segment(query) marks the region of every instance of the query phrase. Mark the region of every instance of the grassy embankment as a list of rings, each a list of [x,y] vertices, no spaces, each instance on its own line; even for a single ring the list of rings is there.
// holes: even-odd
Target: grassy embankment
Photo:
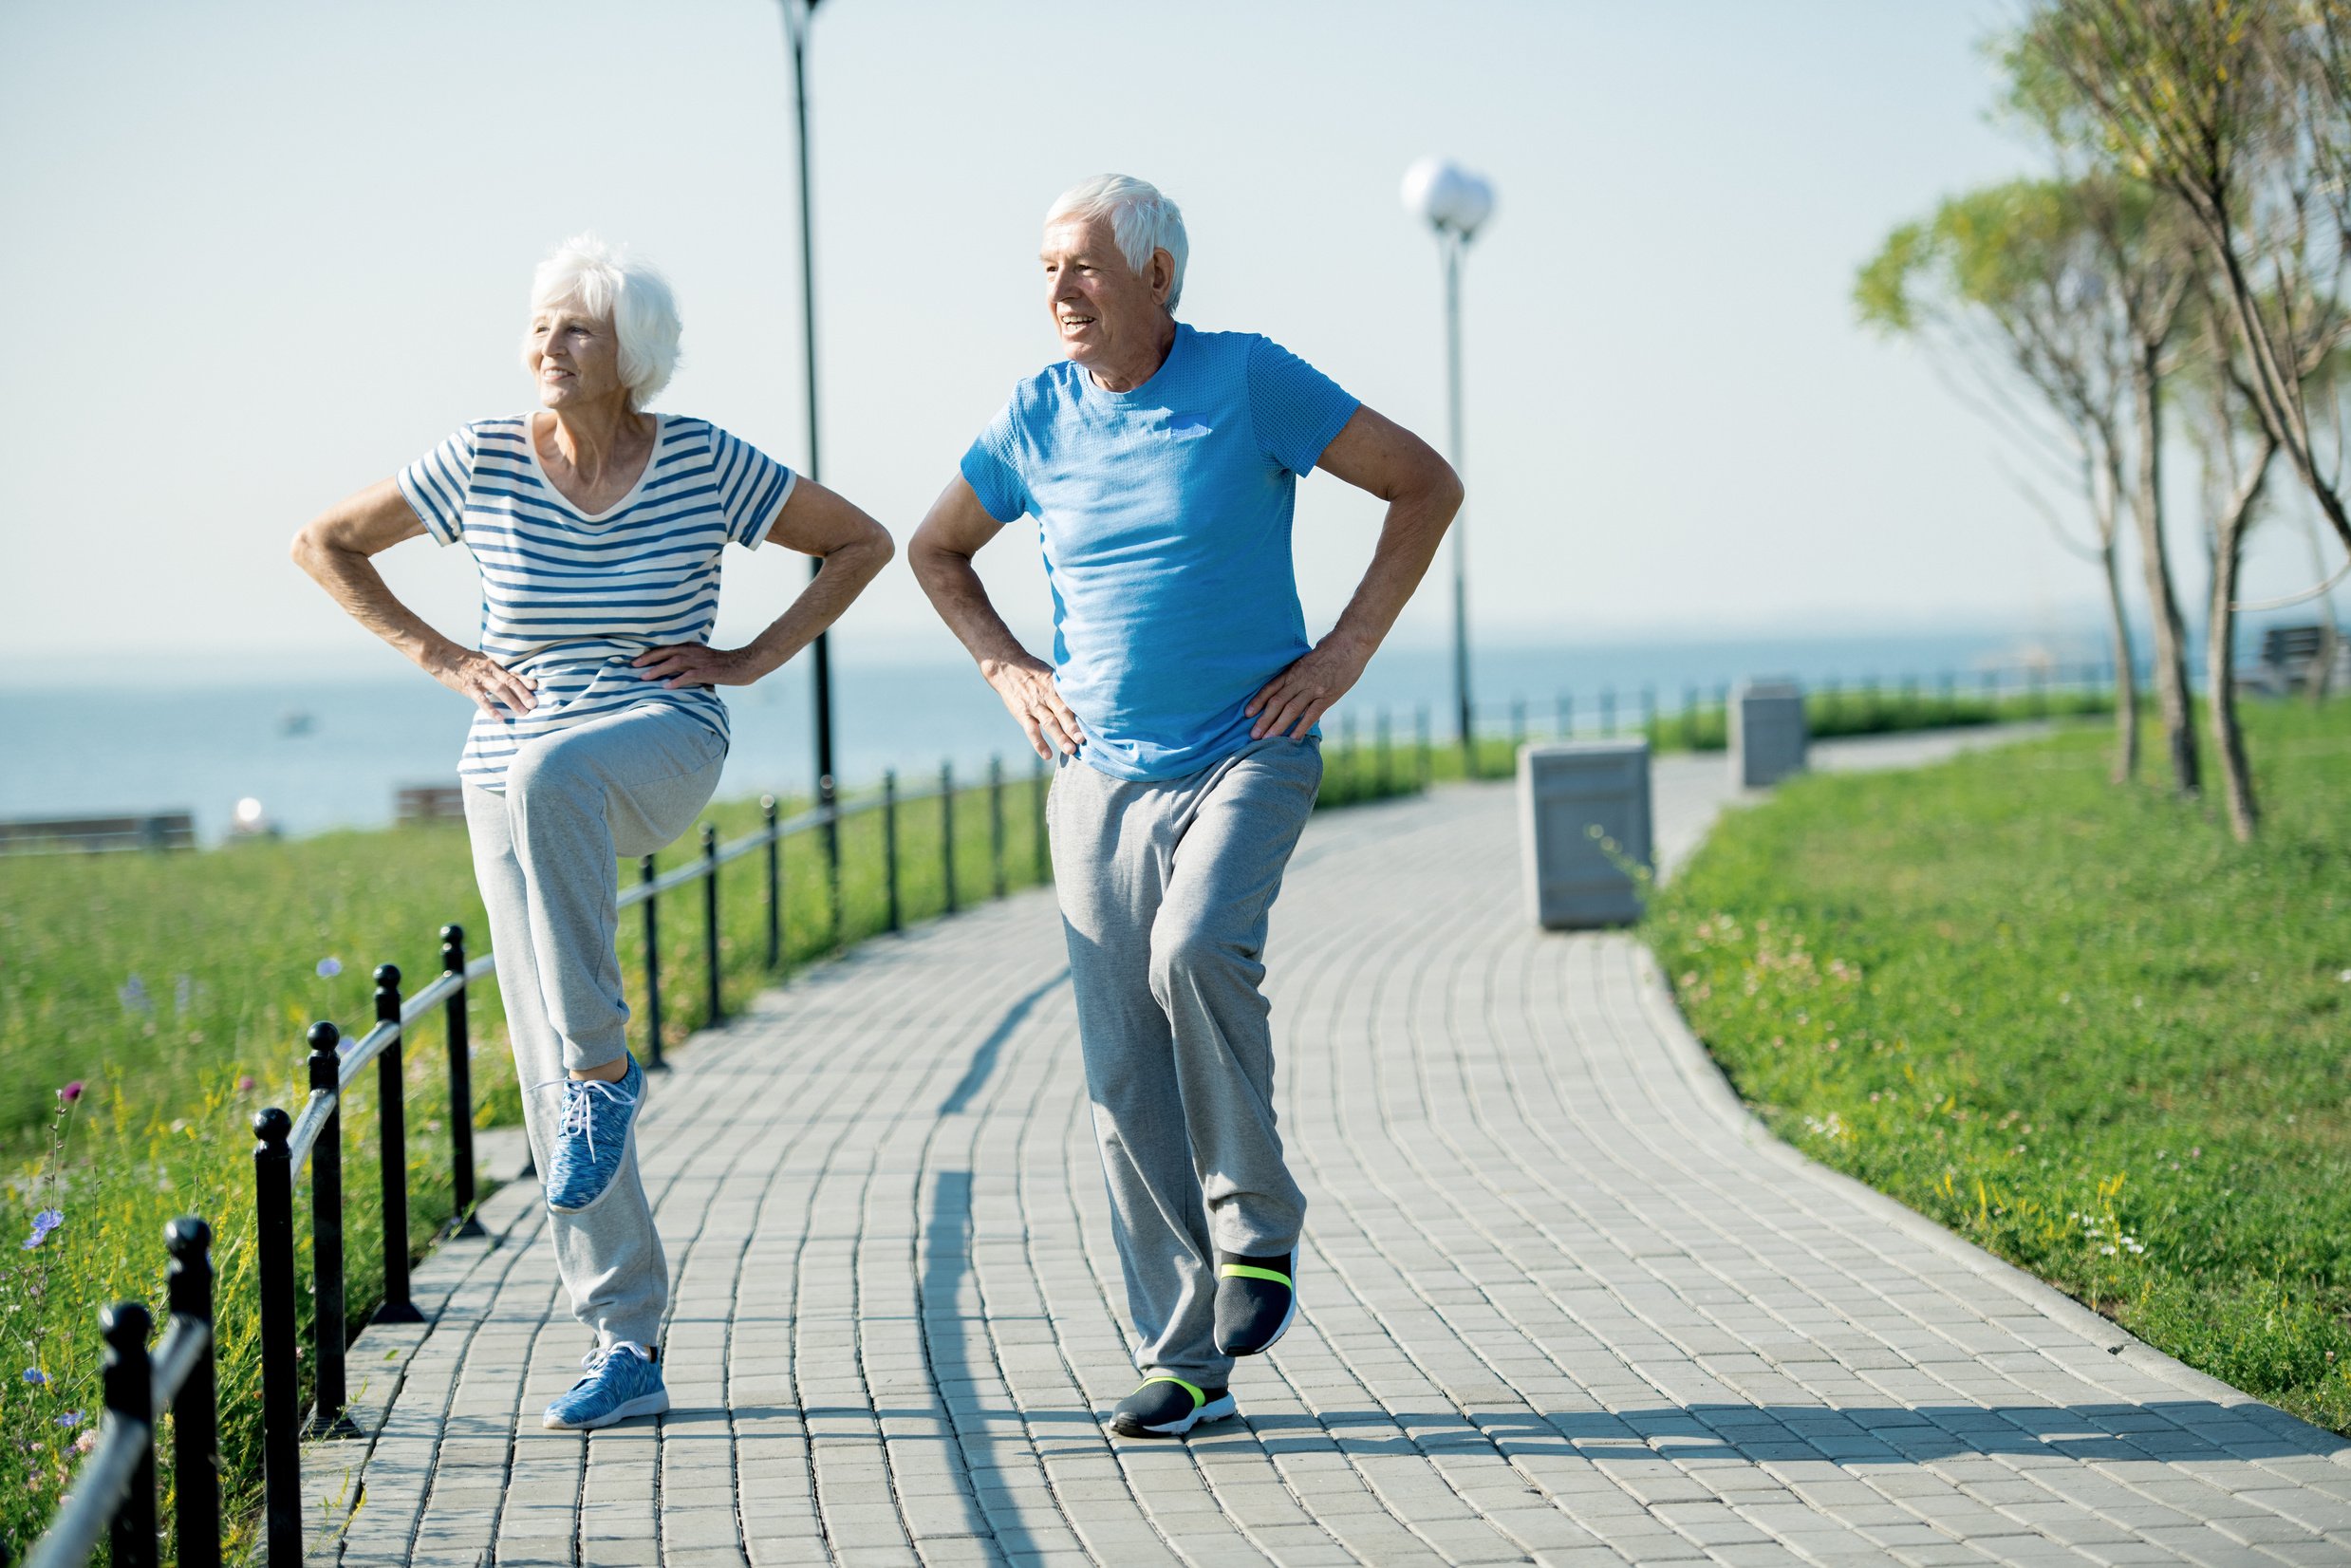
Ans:
[[[372,965],[397,962],[413,989],[438,972],[438,925],[458,922],[481,947],[486,932],[461,826],[329,834],[191,854],[0,859],[0,1151],[11,1171],[0,1297],[0,1540],[20,1552],[51,1511],[100,1410],[97,1308],[131,1297],[161,1310],[166,1220],[199,1213],[215,1227],[223,1448],[232,1510],[246,1517],[257,1501],[259,1367],[252,1251],[251,1115],[264,1105],[299,1106],[305,1029],[323,1017],[362,1034],[372,1016]],[[422,1250],[451,1219],[445,1045],[438,1022],[422,1025],[406,1054],[412,1249]],[[381,1297],[381,1244],[373,1075],[364,1075],[345,1118],[349,1319],[355,1331]],[[727,998],[737,1005],[766,981],[764,877],[756,853],[722,869],[721,952]],[[664,1045],[673,1049],[702,1022],[700,896],[691,887],[663,902]],[[812,832],[789,839],[784,853],[786,969],[832,951],[818,838]],[[945,905],[941,801],[908,801],[900,812],[902,913],[908,924],[940,915]],[[886,903],[879,812],[843,825],[845,938],[852,942],[884,929]],[[494,984],[472,1002],[477,1126],[518,1123],[521,1109]],[[1401,737],[1384,762],[1371,746],[1328,748],[1322,806],[1337,805],[1415,788],[1416,756]],[[966,780],[955,799],[956,875],[961,906],[984,903],[995,887],[989,793]],[[1003,794],[1006,884],[1017,888],[1037,881],[1036,794],[1025,763],[1012,764]],[[730,840],[757,828],[756,801],[718,802],[705,815]],[[620,946],[631,998],[642,998],[642,925],[625,917]],[[700,854],[692,833],[659,857],[663,870]],[[37,1246],[21,1246],[49,1209],[64,1219]],[[308,1280],[307,1232],[297,1266]]]
[[[2255,846],[2235,845],[2211,806],[2106,784],[2107,735],[2095,727],[1903,775],[1815,775],[1721,823],[1687,872],[1660,894],[1647,928],[1689,1017],[1744,1095],[1782,1136],[2083,1300],[2189,1364],[2340,1432],[2351,1422],[2351,700],[2323,708],[2254,702],[2245,716],[2267,821]]]

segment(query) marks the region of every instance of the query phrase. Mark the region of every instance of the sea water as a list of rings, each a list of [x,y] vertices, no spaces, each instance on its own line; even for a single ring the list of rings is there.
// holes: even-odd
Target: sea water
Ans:
[[[472,704],[421,675],[341,681],[289,678],[215,684],[0,688],[0,818],[193,812],[205,843],[221,839],[240,800],[258,800],[265,820],[293,834],[388,823],[400,786],[452,783]],[[1916,679],[1929,687],[1947,675],[1968,683],[1991,665],[2016,666],[2024,653],[2011,633],[1956,631],[1905,635],[1623,642],[1474,648],[1472,673],[1482,729],[1506,727],[1514,700],[1525,703],[1531,731],[1547,733],[1566,694],[1580,728],[1596,725],[1602,691],[1613,691],[1619,724],[1632,724],[1647,687],[1660,711],[1674,711],[1691,687],[1709,701],[1719,686],[1746,676],[1783,675],[1809,681]],[[836,659],[833,699],[836,773],[847,788],[872,784],[889,768],[909,782],[934,776],[942,762],[976,779],[995,756],[1017,777],[1030,766],[1022,734],[969,663],[865,664]],[[805,657],[754,687],[725,689],[735,736],[721,794],[807,794],[812,780],[812,699]],[[1402,738],[1425,706],[1437,736],[1452,732],[1452,659],[1445,649],[1396,647],[1382,651],[1326,731],[1353,712],[1367,737],[1379,710],[1389,710]],[[2096,658],[2094,642],[2084,638],[2053,655],[2071,662]]]

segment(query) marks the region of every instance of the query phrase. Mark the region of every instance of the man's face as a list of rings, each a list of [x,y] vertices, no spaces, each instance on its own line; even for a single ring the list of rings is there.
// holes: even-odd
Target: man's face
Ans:
[[[1083,365],[1116,364],[1135,355],[1143,345],[1155,346],[1166,317],[1164,300],[1172,278],[1172,262],[1166,252],[1156,252],[1143,273],[1131,269],[1117,246],[1109,217],[1085,221],[1068,219],[1046,229],[1040,256],[1047,284],[1047,303],[1066,357]]]

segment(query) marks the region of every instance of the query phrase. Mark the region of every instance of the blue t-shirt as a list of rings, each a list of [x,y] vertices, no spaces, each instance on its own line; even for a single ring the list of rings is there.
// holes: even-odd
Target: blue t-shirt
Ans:
[[[1253,721],[1241,710],[1270,679],[1309,650],[1291,555],[1295,488],[1356,410],[1357,401],[1311,365],[1256,333],[1202,333],[1179,323],[1169,354],[1153,377],[1128,393],[1106,392],[1078,365],[1064,361],[1023,382],[961,459],[961,473],[989,514],[1001,523],[1035,514],[1054,599],[1055,683],[1086,732],[1080,759],[1115,777],[1143,780],[1181,778],[1247,745]]]

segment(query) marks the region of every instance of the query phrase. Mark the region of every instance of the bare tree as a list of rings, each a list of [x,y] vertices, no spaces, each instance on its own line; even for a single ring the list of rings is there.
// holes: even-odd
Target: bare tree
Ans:
[[[1967,380],[1953,388],[2045,472],[2062,473],[2083,496],[2096,531],[2095,545],[2082,547],[2060,529],[2060,541],[2099,567],[2106,599],[2117,694],[2114,780],[2124,783],[2135,773],[2138,743],[2135,659],[2117,563],[2119,522],[2126,489],[2124,423],[2132,377],[2133,329],[2113,268],[2117,252],[2092,226],[2079,189],[2059,181],[2018,181],[1950,198],[1929,220],[1897,228],[1856,279],[1855,300],[1861,319],[1882,332],[1925,343],[1942,365],[1964,367]]]

